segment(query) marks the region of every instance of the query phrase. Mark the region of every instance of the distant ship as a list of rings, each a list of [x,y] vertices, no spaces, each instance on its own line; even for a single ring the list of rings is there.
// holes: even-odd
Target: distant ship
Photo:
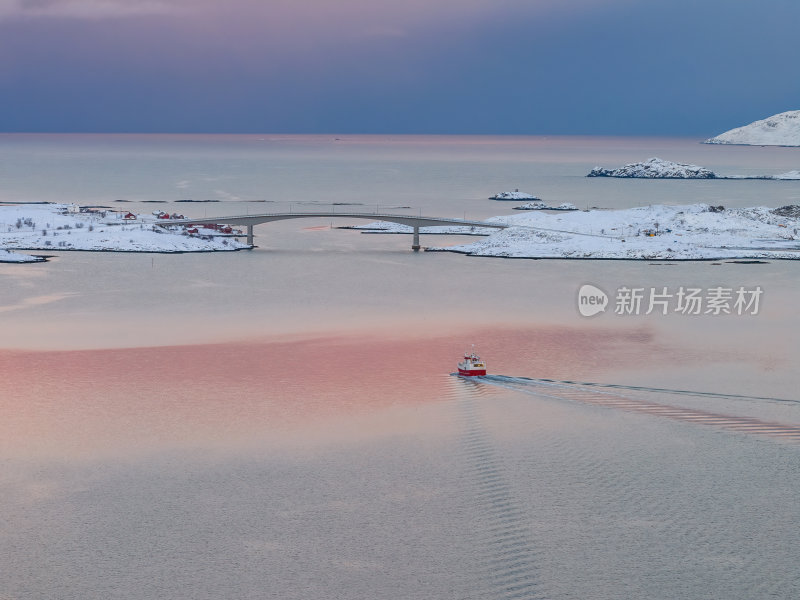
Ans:
[[[468,353],[465,353],[463,361],[458,363],[458,374],[461,376],[484,376],[487,374],[485,362],[473,351]]]

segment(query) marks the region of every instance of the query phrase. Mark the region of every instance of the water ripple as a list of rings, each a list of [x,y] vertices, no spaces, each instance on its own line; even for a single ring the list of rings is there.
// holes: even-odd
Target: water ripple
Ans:
[[[474,525],[479,548],[484,549],[485,557],[481,562],[481,572],[476,575],[476,589],[480,590],[480,597],[514,600],[527,600],[545,598],[536,560],[538,550],[532,538],[525,512],[513,495],[503,463],[484,427],[477,400],[486,394],[476,393],[482,387],[478,384],[457,402],[463,426],[460,455],[473,492],[473,498],[481,521]],[[474,386],[474,382],[464,382]]]
[[[788,424],[764,421],[756,418],[723,414],[690,408],[657,403],[627,396],[614,392],[597,390],[582,384],[490,375],[481,380],[486,383],[521,392],[550,398],[574,401],[587,404],[658,416],[690,423],[712,426],[745,434],[764,436],[800,444],[800,425]],[[633,390],[650,388],[629,388]]]

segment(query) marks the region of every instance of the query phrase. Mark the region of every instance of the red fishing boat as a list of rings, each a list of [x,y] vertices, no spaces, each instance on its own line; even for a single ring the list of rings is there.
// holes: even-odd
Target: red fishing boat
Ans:
[[[461,376],[484,376],[487,374],[485,362],[473,351],[464,354],[464,360],[458,363],[458,374]]]

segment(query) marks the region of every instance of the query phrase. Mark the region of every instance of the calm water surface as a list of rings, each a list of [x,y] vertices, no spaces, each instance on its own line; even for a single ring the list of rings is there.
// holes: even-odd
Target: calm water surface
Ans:
[[[199,255],[125,255],[63,252],[44,265],[0,265],[0,484],[4,518],[0,531],[0,598],[696,598],[796,598],[800,592],[797,442],[544,395],[534,384],[513,389],[450,377],[459,351],[475,342],[493,373],[770,397],[766,400],[620,391],[620,395],[681,408],[787,425],[800,425],[795,365],[800,358],[797,263],[742,264],[513,261],[410,252],[407,236],[362,235],[329,227],[347,222],[309,219],[257,227],[256,251]],[[617,208],[660,202],[706,202],[731,206],[800,204],[800,182],[602,181],[583,177],[594,165],[615,166],[652,156],[699,164],[723,173],[778,173],[798,168],[798,150],[703,146],[689,140],[653,139],[241,136],[0,136],[0,201],[72,201],[144,211],[166,208],[197,216],[316,209],[335,203],[355,203],[340,210],[382,210],[474,218],[511,213],[511,204],[485,200],[492,193],[518,188],[554,202]],[[599,315],[588,320],[576,312],[576,290],[586,282],[604,287],[763,287],[761,313],[749,316]],[[422,243],[447,245],[464,239],[430,237]],[[173,203],[178,199],[217,199],[219,203]]]

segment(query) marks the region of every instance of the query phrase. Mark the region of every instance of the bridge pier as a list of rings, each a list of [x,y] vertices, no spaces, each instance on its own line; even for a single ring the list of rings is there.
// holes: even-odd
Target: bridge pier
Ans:
[[[419,226],[413,226],[413,230],[412,251],[419,251],[420,249],[419,230]]]
[[[254,227],[253,225],[247,225],[247,244],[251,246],[255,245],[254,244],[254,235],[253,231]]]

